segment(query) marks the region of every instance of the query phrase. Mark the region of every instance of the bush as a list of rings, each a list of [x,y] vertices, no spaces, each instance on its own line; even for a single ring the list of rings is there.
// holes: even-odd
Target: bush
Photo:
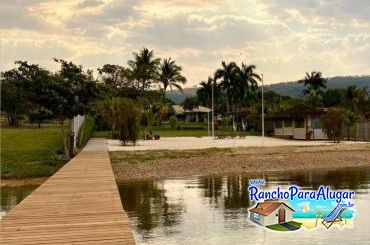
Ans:
[[[331,108],[323,117],[323,128],[329,139],[334,141],[335,142],[340,142],[340,141],[343,137],[343,130],[345,119],[345,113],[343,109],[339,108]]]
[[[178,120],[176,116],[171,116],[169,119],[169,123],[172,130],[173,128],[173,130],[177,128]]]
[[[119,138],[122,144],[125,145],[129,142],[131,142],[135,145],[138,138],[139,132],[140,111],[139,109],[133,101],[128,99],[122,99],[119,104],[117,118],[117,125],[119,129]]]
[[[227,117],[223,117],[221,122],[222,130],[227,131],[231,128],[229,128],[230,121],[231,120]]]

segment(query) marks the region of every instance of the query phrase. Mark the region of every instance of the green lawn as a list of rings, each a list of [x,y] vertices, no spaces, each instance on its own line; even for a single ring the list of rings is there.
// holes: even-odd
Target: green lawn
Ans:
[[[43,125],[40,129],[33,126],[29,126],[18,128],[1,128],[1,172],[2,178],[27,178],[49,176],[59,169],[66,161],[57,156],[57,151],[62,149],[62,142],[60,130],[55,123],[48,125]]]
[[[184,122],[181,122],[178,129],[173,129],[166,123],[161,124],[163,125],[153,127],[153,133],[161,136],[162,137],[200,137],[209,136],[210,132],[208,131],[208,127],[207,123]],[[92,137],[106,138],[110,138],[110,131],[95,131]],[[214,135],[225,134],[229,135],[233,133],[229,131],[220,130],[216,130]],[[251,135],[260,135],[260,132],[248,132],[244,134]],[[142,129],[140,132],[140,139],[143,135]]]
[[[267,228],[278,231],[290,231],[289,229],[279,224],[275,224],[275,225],[266,226]],[[301,226],[303,224],[298,222],[292,221],[288,222],[287,223],[299,229]]]

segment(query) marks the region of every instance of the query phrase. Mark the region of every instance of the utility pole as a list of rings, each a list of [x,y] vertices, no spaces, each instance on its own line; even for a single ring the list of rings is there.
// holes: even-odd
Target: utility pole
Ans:
[[[212,137],[214,137],[214,81],[212,81]]]

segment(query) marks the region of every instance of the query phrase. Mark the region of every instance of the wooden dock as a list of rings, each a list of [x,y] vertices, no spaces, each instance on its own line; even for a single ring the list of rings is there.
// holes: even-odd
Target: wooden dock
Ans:
[[[0,239],[1,244],[129,244],[135,244],[130,222],[123,208],[110,162],[105,139],[91,139],[85,148],[62,168],[8,213],[1,222]]]

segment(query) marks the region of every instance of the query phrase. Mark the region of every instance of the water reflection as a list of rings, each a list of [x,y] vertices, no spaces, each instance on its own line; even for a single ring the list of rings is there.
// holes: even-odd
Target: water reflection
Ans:
[[[0,217],[2,218],[8,211],[19,203],[35,189],[39,186],[37,185],[20,185],[22,186],[6,187],[2,187],[1,190],[1,200]]]
[[[341,240],[350,241],[352,236],[357,244],[368,244],[370,240],[370,196],[369,192],[370,186],[370,168],[354,169],[349,168],[335,171],[313,171],[274,173],[269,173],[245,176],[235,176],[198,177],[179,179],[167,179],[124,182],[119,183],[119,188],[123,205],[133,223],[135,237],[138,243],[147,244],[236,244],[242,243],[263,244],[276,244],[277,240],[287,244],[305,244],[312,240],[311,236],[315,233],[317,237],[313,240],[320,244],[324,239],[326,244],[334,244]],[[284,234],[268,231],[255,226],[247,221],[248,214],[247,209],[253,204],[249,202],[248,183],[250,178],[265,178],[268,188],[278,185],[283,186],[294,184],[304,189],[316,189],[321,185],[328,185],[335,189],[351,189],[357,191],[356,201],[358,216],[355,221],[355,226],[350,232],[338,230],[337,238],[329,240],[326,231],[318,229],[314,231],[298,231],[302,237],[306,237],[307,241],[301,241]],[[330,233],[337,229],[333,228]]]
[[[119,190],[124,208],[129,214],[134,214],[134,218],[136,222],[137,227],[145,237],[150,236],[150,231],[158,226],[171,227],[181,222],[181,216],[184,210],[184,205],[182,200],[177,200],[177,202],[173,202],[166,196],[166,192],[164,186],[164,181],[159,181],[149,180],[147,181],[138,181],[123,183],[119,185]]]

